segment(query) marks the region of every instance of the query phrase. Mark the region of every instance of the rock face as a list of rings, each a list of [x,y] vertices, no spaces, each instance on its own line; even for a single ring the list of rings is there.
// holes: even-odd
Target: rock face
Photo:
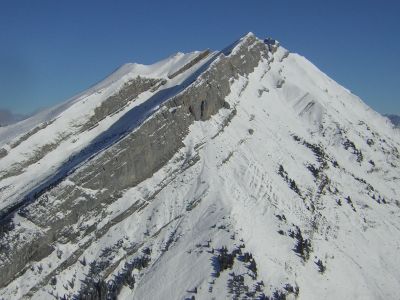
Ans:
[[[94,113],[86,124],[82,128],[83,131],[88,130],[93,127],[98,125],[98,123],[106,117],[114,114],[125,107],[128,103],[136,98],[140,94],[155,87],[159,84],[161,84],[163,80],[159,79],[155,79],[141,78],[140,76],[127,82],[123,85],[119,92],[111,96],[101,103],[101,105],[95,108]]]
[[[399,135],[379,116],[301,57],[285,50],[274,39],[260,40],[251,33],[219,53],[210,51],[172,57],[154,66],[133,66],[128,73],[119,71],[108,85],[102,84],[100,89],[84,95],[55,119],[37,125],[37,129],[15,138],[0,150],[0,187],[2,206],[0,230],[0,297],[15,298],[143,299],[232,298],[266,299],[301,298],[395,298],[399,296],[397,241],[399,237]],[[387,283],[385,290],[363,284],[370,281]],[[41,136],[56,135],[39,143]],[[370,261],[371,254],[379,257],[379,261]],[[36,150],[35,159],[26,149]],[[84,110],[80,117],[74,112]],[[361,250],[368,245],[369,253]]]

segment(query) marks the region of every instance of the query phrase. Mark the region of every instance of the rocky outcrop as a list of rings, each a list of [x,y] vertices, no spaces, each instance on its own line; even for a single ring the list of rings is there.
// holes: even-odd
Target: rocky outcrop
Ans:
[[[116,94],[111,96],[103,102],[102,101],[101,105],[95,108],[93,116],[89,120],[81,129],[83,131],[88,130],[97,125],[100,121],[106,117],[111,115],[119,111],[131,101],[135,99],[138,95],[145,91],[149,90],[153,88],[163,80],[159,79],[143,78],[139,76],[138,77],[127,82],[123,86]]]
[[[0,159],[4,157],[8,154],[7,150],[3,148],[0,148]]]

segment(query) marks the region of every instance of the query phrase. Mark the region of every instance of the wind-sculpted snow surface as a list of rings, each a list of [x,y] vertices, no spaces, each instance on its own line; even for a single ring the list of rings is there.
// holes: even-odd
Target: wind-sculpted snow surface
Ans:
[[[273,40],[261,40],[249,34],[221,52],[196,52],[190,55],[179,54],[150,67],[135,64],[127,65],[105,88],[107,95],[97,99],[83,98],[70,107],[92,101],[80,123],[71,119],[74,130],[69,137],[61,136],[59,144],[15,174],[15,163],[23,154],[30,155],[24,147],[40,149],[40,132],[51,133],[52,124],[71,118],[67,110],[27,136],[25,131],[2,146],[8,152],[0,161],[3,176],[0,182],[2,213],[0,237],[0,298],[67,299],[386,299],[400,298],[400,243],[399,134],[388,121],[365,105],[362,101],[322,73],[302,56],[290,53]],[[135,88],[122,90],[138,76]],[[107,102],[116,103],[119,111],[114,111]],[[90,120],[92,129],[84,125]],[[23,136],[23,141],[12,147]]]

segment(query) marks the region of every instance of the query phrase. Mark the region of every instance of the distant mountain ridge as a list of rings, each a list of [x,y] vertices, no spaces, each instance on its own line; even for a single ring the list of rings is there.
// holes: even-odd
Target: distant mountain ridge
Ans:
[[[5,109],[0,109],[0,127],[10,125],[20,121],[23,120],[26,116],[22,114],[15,114],[9,110]]]
[[[399,115],[389,114],[384,115],[397,127],[400,127],[400,117]]]

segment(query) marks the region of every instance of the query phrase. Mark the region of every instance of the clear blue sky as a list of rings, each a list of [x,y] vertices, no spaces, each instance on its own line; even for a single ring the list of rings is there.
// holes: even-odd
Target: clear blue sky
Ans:
[[[183,52],[208,48],[219,50],[250,30],[260,37],[274,37],[292,52],[297,52],[305,56],[331,77],[351,90],[379,112],[400,114],[399,80],[400,76],[400,0],[338,0],[334,1],[308,0],[270,0],[226,1],[220,0],[186,1],[111,1],[1,0],[0,5],[0,107],[23,113],[28,113],[42,107],[53,105],[70,97],[100,80],[122,64],[129,62],[151,63],[178,51]]]

